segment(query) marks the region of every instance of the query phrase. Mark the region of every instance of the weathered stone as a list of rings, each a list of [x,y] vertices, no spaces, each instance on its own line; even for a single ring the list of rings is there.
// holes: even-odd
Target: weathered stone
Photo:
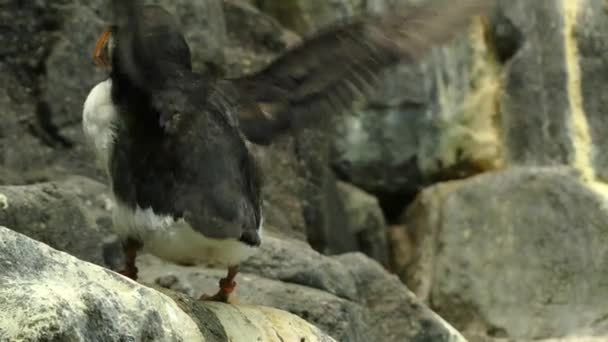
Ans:
[[[0,307],[0,336],[1,340],[56,341],[206,341],[210,342],[283,340],[288,341],[333,341],[329,336],[294,315],[274,309],[261,307],[229,305],[217,303],[203,303],[171,292],[169,297],[149,288],[140,285],[106,269],[87,263],[0,226]]]
[[[380,207],[377,199],[371,195],[347,183],[339,182],[338,185],[339,194],[344,204],[348,221],[348,227],[352,235],[356,237],[357,247],[351,251],[360,251],[384,265],[388,265],[389,258],[388,254],[387,231],[387,227],[382,210]],[[337,240],[342,239],[345,233],[339,232],[342,234],[333,237]]]
[[[307,181],[303,203],[304,215],[307,226],[307,234],[308,240],[312,247],[327,254],[343,253],[356,250],[357,244],[355,236],[349,232],[348,220],[343,201],[339,195],[337,187],[337,178],[329,167],[330,159],[330,143],[331,137],[328,131],[328,123],[321,123],[314,129],[306,129],[299,132],[296,137],[296,150],[298,158],[302,166],[300,173]],[[341,236],[340,240],[335,238]]]
[[[424,181],[417,165],[417,155],[423,131],[422,127],[428,96],[427,87],[421,85],[425,78],[421,67],[414,67],[401,66],[392,70],[383,78],[382,87],[377,93],[383,95],[377,95],[365,109],[342,117],[336,122],[336,132],[333,145],[333,164],[336,171],[343,178],[373,192],[391,192],[412,191]]]
[[[302,35],[306,36],[312,34],[320,29],[333,23],[337,20],[349,17],[360,11],[365,3],[363,0],[331,0],[320,2],[314,2],[303,0],[287,0],[278,2],[270,0],[255,0],[255,4],[263,11],[278,19],[284,26]]]
[[[365,323],[365,312],[364,308],[347,300],[317,289],[282,281],[265,278],[249,273],[241,273],[236,280],[238,284],[234,299],[238,303],[250,305],[260,305],[272,307],[293,313],[314,324],[339,341],[367,341],[372,340],[372,335]],[[216,293],[219,279],[225,276],[225,270],[217,270],[186,267],[165,263],[149,255],[144,255],[138,263],[140,271],[140,278],[143,283],[152,284],[165,280],[168,274],[177,281],[166,287],[179,292],[183,292],[197,299],[202,293],[209,294]]]
[[[464,337],[449,324],[423,304],[418,298],[403,285],[396,276],[390,275],[376,262],[358,253],[352,253],[337,257],[343,266],[350,272],[359,295],[356,301],[368,309],[370,319],[368,323],[381,341],[436,341],[465,342]]]
[[[606,199],[578,180],[576,173],[570,169],[554,168],[521,168],[483,175],[451,185],[443,185],[425,190],[408,212],[405,222],[416,250],[405,281],[422,298],[432,303],[434,309],[467,335],[514,338],[520,340],[592,335],[608,337],[608,327],[606,323],[608,282],[602,270],[608,267],[608,235]]]
[[[531,2],[522,0],[507,2],[499,2],[500,15],[513,25],[512,35],[523,35],[524,42],[506,65],[504,92],[500,102],[501,116],[501,124],[505,138],[507,162],[511,164],[544,165],[569,164],[574,161],[574,150],[570,136],[570,95],[568,91],[568,75],[564,37],[564,25],[562,1],[541,1]],[[506,39],[518,39],[517,36]]]
[[[413,243],[404,225],[393,225],[388,228],[387,237],[389,248],[390,262],[388,268],[390,272],[405,280],[408,273],[409,267],[411,267],[414,248]],[[410,269],[410,273],[414,273]]]
[[[117,250],[119,245],[113,245],[109,239],[111,235],[111,215],[109,209],[112,204],[103,184],[81,177],[72,177],[67,180],[23,186],[0,186],[0,225],[7,226],[18,232],[87,261],[102,265],[106,262],[119,262],[110,260],[104,260],[104,250],[107,254],[113,248]],[[117,258],[121,257],[119,252]]]
[[[242,272],[237,278],[236,301],[243,303],[268,305],[291,312],[318,326],[337,340],[344,341],[418,341],[422,340],[443,341],[464,341],[461,335],[425,306],[394,276],[389,275],[379,264],[360,253],[332,257],[322,256],[301,241],[280,239],[265,236],[260,252],[240,266]],[[146,254],[137,261],[142,282],[150,284],[166,283],[169,288],[197,297],[202,293],[211,293],[216,290],[218,280],[225,275],[225,270],[215,270],[199,267],[186,267],[169,264]]]
[[[578,60],[569,61],[573,64],[578,63],[580,75],[572,81],[572,86],[579,90],[582,97],[582,103],[576,103],[582,115],[578,119],[578,124],[587,126],[589,138],[578,136],[579,143],[586,147],[586,152],[594,167],[594,173],[604,182],[608,181],[608,155],[601,150],[608,144],[608,120],[605,114],[605,109],[608,104],[608,98],[604,95],[603,90],[608,79],[608,38],[606,34],[608,30],[608,17],[605,11],[605,5],[600,1],[585,0],[572,3],[573,28],[572,39],[569,43],[576,46],[578,53]],[[577,66],[572,64],[572,70],[577,71]]]
[[[369,191],[383,196],[416,193],[421,187],[435,180],[461,178],[486,170],[499,167],[502,163],[502,150],[499,132],[495,124],[497,115],[496,106],[499,96],[500,83],[498,66],[493,56],[491,43],[486,40],[486,28],[482,21],[474,20],[468,35],[462,34],[444,47],[438,47],[426,55],[419,63],[395,67],[385,73],[379,88],[364,109],[343,117],[337,122],[337,133],[334,138],[334,167],[341,177]]]

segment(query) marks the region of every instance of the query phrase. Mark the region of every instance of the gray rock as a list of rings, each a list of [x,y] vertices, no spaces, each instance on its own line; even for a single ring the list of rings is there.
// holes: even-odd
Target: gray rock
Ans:
[[[121,257],[119,245],[111,243],[111,215],[109,209],[111,205],[110,199],[103,184],[81,177],[71,177],[62,181],[23,186],[0,186],[0,225],[9,227],[18,232],[87,261],[102,265],[109,259],[104,261],[104,252],[109,252],[113,249],[117,250],[117,258]],[[112,262],[118,263],[119,259]]]
[[[416,193],[423,186],[440,179],[462,178],[489,169],[497,168],[502,162],[502,145],[495,124],[497,113],[495,103],[499,96],[500,73],[494,60],[493,45],[485,39],[485,26],[479,21],[473,21],[469,33],[463,33],[444,46],[435,48],[417,63],[401,65],[386,71],[378,90],[365,107],[341,118],[337,123],[337,132],[334,136],[332,164],[340,177],[382,197],[405,197]],[[378,2],[371,8],[392,8],[397,2],[382,4]]]
[[[140,285],[106,269],[87,263],[0,226],[0,307],[0,339],[8,341],[26,340],[31,341],[212,341],[216,342],[257,340],[262,341],[278,340],[299,341],[303,340],[334,341],[328,336],[295,315],[269,308],[208,303],[203,303],[167,291],[168,296]]]
[[[379,205],[377,198],[347,183],[341,182],[338,185],[339,193],[345,207],[350,231],[356,238],[358,244],[357,249],[352,251],[360,251],[383,265],[388,265],[389,261],[387,235],[388,231],[383,212]],[[333,237],[340,240],[344,234]]]
[[[350,253],[337,258],[346,269],[350,272],[359,295],[356,301],[367,308],[369,316],[368,324],[381,341],[439,341],[462,342],[466,341],[462,335],[449,324],[423,304],[413,293],[409,291],[397,277],[389,274],[376,262],[359,253]]]
[[[279,2],[268,0],[258,0],[254,3],[263,11],[278,19],[284,26],[302,35],[306,36],[311,34],[328,25],[333,23],[337,20],[351,16],[362,10],[365,1],[359,0],[330,0],[317,3],[304,0],[287,0]]]
[[[427,75],[423,66],[401,66],[386,72],[381,88],[365,109],[355,111],[336,120],[336,133],[333,138],[333,155],[332,164],[337,173],[344,179],[374,193],[395,193],[415,191],[424,182],[424,178],[418,166],[418,155],[422,138],[425,133],[425,113],[428,107],[430,85],[427,84]]]
[[[298,133],[296,139],[297,147],[296,152],[302,167],[302,176],[308,181],[305,189],[303,205],[304,211],[304,217],[307,224],[307,235],[309,243],[317,250],[327,254],[342,253],[357,250],[357,242],[354,236],[348,229],[348,220],[343,201],[338,192],[337,185],[337,178],[330,168],[330,145],[331,137],[329,133],[328,122],[324,122],[314,129],[305,129]],[[336,240],[337,235],[342,237]]]
[[[256,274],[272,279],[293,283],[323,290],[339,297],[354,300],[358,296],[356,288],[349,274],[340,263],[332,258],[325,257],[312,249],[306,244],[300,241],[279,239],[268,236],[264,238],[264,242],[261,249],[241,266],[244,272]]]
[[[412,262],[408,267],[406,282],[422,298],[432,303],[437,312],[467,335],[494,338],[505,337],[520,340],[592,335],[608,337],[608,327],[606,323],[608,282],[601,270],[608,268],[608,235],[606,198],[578,180],[573,170],[558,168],[522,168],[484,175],[451,185],[442,185],[426,190],[408,212],[405,223],[415,248]]]
[[[91,170],[95,168],[86,165],[89,160],[93,164],[93,158],[87,158],[79,154],[79,149],[71,149],[57,141],[56,133],[46,120],[48,118],[42,108],[36,95],[37,90],[28,81],[20,78],[25,76],[19,74],[22,70],[8,63],[0,62],[0,164],[4,170],[0,178],[0,184],[25,184],[50,180],[77,170]]]
[[[236,300],[241,303],[268,305],[291,312],[314,324],[339,341],[420,341],[424,340],[441,341],[464,341],[461,335],[425,306],[394,276],[389,275],[379,264],[360,253],[332,257],[322,256],[300,241],[281,239],[265,236],[262,246],[262,250],[241,266],[241,273],[237,278]],[[187,267],[172,265],[146,254],[139,259],[141,281],[148,284],[163,283],[172,289],[197,297],[204,293],[210,294],[217,290],[217,280],[225,275],[225,271],[198,267]]]
[[[239,303],[250,305],[259,305],[271,307],[287,311],[297,315],[327,332],[338,341],[370,341],[373,337],[367,327],[364,308],[347,300],[317,289],[278,280],[273,280],[249,273],[241,273],[236,280],[238,284],[234,300]],[[198,298],[202,294],[211,294],[216,293],[219,279],[225,276],[225,270],[206,269],[180,266],[166,263],[149,255],[145,255],[137,262],[140,270],[140,281],[147,284],[165,282],[170,276],[172,283],[167,288]]]
[[[510,40],[519,40],[519,35],[523,36],[523,43],[507,64],[504,87],[506,95],[501,98],[502,126],[508,151],[506,157],[509,163],[520,165],[551,165],[568,164],[574,160],[574,149],[569,135],[570,97],[568,90],[568,73],[564,37],[565,25],[562,2],[517,0],[510,2],[500,2],[499,15],[502,23],[507,22],[512,24],[511,37],[501,37]]]
[[[604,95],[603,90],[607,80],[608,70],[608,38],[606,34],[608,30],[608,19],[605,6],[602,2],[586,0],[577,3],[578,9],[575,19],[574,35],[578,50],[578,62],[580,70],[580,89],[583,100],[581,111],[585,116],[588,125],[591,139],[590,144],[590,157],[597,175],[604,182],[608,181],[608,156],[600,150],[608,143],[607,137],[608,123],[605,114],[605,109],[608,104],[608,98]]]

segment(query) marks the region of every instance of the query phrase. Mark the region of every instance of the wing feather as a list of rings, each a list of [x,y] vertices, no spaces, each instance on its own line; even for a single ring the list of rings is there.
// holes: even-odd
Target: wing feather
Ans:
[[[265,144],[287,129],[300,127],[316,122],[324,116],[347,109],[359,100],[370,96],[383,70],[400,62],[414,62],[435,45],[444,43],[467,27],[472,17],[481,13],[492,4],[494,0],[430,0],[419,6],[402,7],[389,13],[356,17],[320,32],[289,51],[260,72],[233,81],[243,98],[248,98],[251,103],[263,104],[258,106],[250,105],[238,114],[244,134],[254,143]]]

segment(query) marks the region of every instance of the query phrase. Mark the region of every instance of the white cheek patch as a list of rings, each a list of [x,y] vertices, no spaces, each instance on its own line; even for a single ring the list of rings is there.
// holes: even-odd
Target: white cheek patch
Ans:
[[[98,160],[105,170],[107,167],[115,136],[114,131],[114,126],[117,115],[116,108],[111,99],[111,92],[112,82],[109,78],[108,80],[101,82],[94,87],[89,94],[84,104],[82,123],[84,134],[89,144],[94,147]]]

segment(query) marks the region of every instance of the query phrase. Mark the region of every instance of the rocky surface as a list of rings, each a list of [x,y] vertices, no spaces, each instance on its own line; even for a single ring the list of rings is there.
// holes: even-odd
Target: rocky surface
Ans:
[[[298,239],[285,237],[282,233],[279,238],[271,231],[266,233],[261,250],[242,266],[243,273],[239,276],[237,298],[242,303],[268,306],[285,310],[309,321],[340,341],[362,341],[376,340],[413,341],[428,335],[436,336],[438,341],[461,340],[460,335],[419,301],[396,277],[390,275],[379,265],[361,254],[349,254],[336,257],[326,257],[311,249],[309,245]],[[120,267],[122,260],[122,252],[117,241],[111,238],[109,209],[112,204],[102,184],[80,177],[72,177],[61,181],[29,185],[0,187],[0,225],[10,225],[12,229],[82,259],[113,269]],[[225,275],[225,270],[196,267],[184,267],[163,262],[149,255],[141,255],[138,260],[141,282],[151,286],[161,286],[180,292],[192,298],[215,291],[219,278]],[[63,272],[74,272],[70,263]],[[0,260],[9,249],[2,249]]]
[[[272,341],[276,340],[299,341],[334,341],[330,337],[297,316],[271,308],[210,303],[202,303],[177,294],[164,295],[156,290],[138,284],[106,269],[87,263],[0,226],[0,269],[0,304],[3,309],[0,313],[0,339],[10,341],[22,340],[35,341],[115,341],[122,340],[145,341]]]
[[[265,175],[264,202],[269,238],[261,253],[244,264],[238,294],[242,302],[271,305],[290,311],[310,321],[340,341],[406,341],[463,339],[380,267],[359,253],[325,258],[308,247],[330,255],[360,250],[389,267],[426,303],[474,341],[546,341],[563,337],[573,341],[602,340],[607,336],[605,302],[606,282],[600,277],[605,266],[605,200],[608,195],[605,146],[606,128],[604,85],[608,63],[606,56],[608,21],[604,1],[539,1],[501,1],[493,14],[472,23],[469,31],[448,45],[431,52],[419,65],[402,65],[388,71],[371,102],[322,124],[319,128],[285,136],[272,147],[254,149]],[[80,108],[89,89],[106,75],[90,63],[91,50],[108,14],[104,0],[3,1],[0,36],[0,223],[89,262],[111,267],[122,256],[110,232],[109,203],[102,184],[105,180],[83,140],[80,125]],[[391,9],[405,0],[330,0],[317,3],[304,0],[240,0],[176,1],[154,0],[178,14],[192,49],[197,70],[220,70],[231,76],[258,70],[303,37],[353,13]],[[146,255],[141,261],[146,283],[165,286],[192,295],[212,291],[222,271],[166,265]],[[462,181],[453,181],[493,170],[502,170]],[[186,310],[187,297],[172,296]],[[399,216],[415,197],[405,216]]]
[[[498,114],[495,107],[499,92],[499,69],[494,59],[492,42],[485,39],[487,27],[483,21],[474,21],[469,31],[446,46],[433,50],[420,63],[402,65],[386,72],[381,86],[366,107],[340,119],[333,144],[334,153],[333,166],[341,177],[381,197],[416,193],[421,187],[438,180],[463,177],[499,167],[502,162],[502,149],[499,134],[494,124]],[[386,6],[376,6],[390,8],[399,2],[386,2]]]
[[[606,199],[578,180],[573,170],[561,168],[523,168],[479,176],[466,181],[434,187],[425,191],[407,213],[407,231],[415,248],[413,258],[407,268],[405,279],[409,287],[420,297],[430,303],[444,317],[470,336],[507,337],[524,340],[573,336],[608,336],[608,325],[606,321],[608,285],[601,270],[605,269],[608,258],[608,214]]]
[[[314,324],[339,341],[464,341],[463,337],[442,319],[424,305],[394,276],[388,274],[380,265],[359,253],[346,254],[336,257],[326,257],[312,250],[304,242],[267,237],[262,246],[262,251],[241,266],[242,272],[237,279],[236,300],[242,303],[271,306],[291,312]],[[186,267],[169,264],[146,254],[138,263],[143,283],[162,286],[194,296],[214,291],[220,278],[224,276],[225,271],[194,267]]]
[[[11,186],[0,186],[0,224],[51,246],[59,250],[67,252],[81,259],[104,266],[104,251],[119,250],[118,246],[113,246],[111,238],[111,227],[112,223],[110,211],[112,204],[105,185],[83,177],[71,177],[64,180],[31,185]]]
[[[350,230],[349,234],[356,238],[352,251],[359,251],[376,260],[383,265],[388,265],[389,261],[387,235],[387,226],[385,218],[377,198],[367,193],[348,183],[339,182],[338,187],[339,195],[345,207],[348,227]],[[334,240],[343,240],[344,234],[334,230]]]

